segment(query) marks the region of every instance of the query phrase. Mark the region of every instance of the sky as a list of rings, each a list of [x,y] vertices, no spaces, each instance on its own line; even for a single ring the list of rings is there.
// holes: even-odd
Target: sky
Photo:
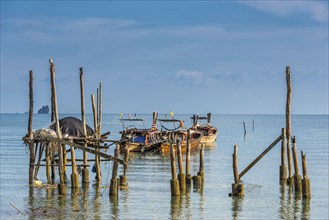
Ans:
[[[1,113],[22,113],[28,111],[29,105],[28,91],[29,71],[32,70],[34,75],[34,111],[50,103],[49,57],[55,63],[58,107],[60,113],[80,113],[80,93],[79,68],[84,67],[85,102],[87,114],[92,112],[90,95],[95,93],[101,81],[103,89],[103,113],[150,113],[154,111],[161,113],[168,113],[172,110],[176,113],[255,114],[285,114],[286,96],[285,68],[290,65],[292,82],[292,114],[328,114],[328,31],[328,15],[329,1],[291,1],[285,0],[271,1],[133,1],[1,1]]]

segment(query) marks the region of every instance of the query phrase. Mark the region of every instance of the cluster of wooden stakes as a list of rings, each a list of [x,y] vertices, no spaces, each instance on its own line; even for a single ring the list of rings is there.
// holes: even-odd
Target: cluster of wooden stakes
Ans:
[[[81,116],[83,125],[83,137],[63,137],[60,131],[57,103],[55,80],[55,66],[50,58],[51,102],[51,121],[55,122],[56,127],[55,131],[48,129],[32,130],[33,102],[33,72],[30,70],[29,92],[30,106],[29,110],[28,133],[23,139],[25,143],[29,146],[30,159],[29,170],[29,184],[33,185],[37,179],[38,172],[41,165],[46,167],[47,184],[55,185],[55,166],[58,166],[59,182],[57,186],[59,195],[66,195],[67,190],[66,167],[72,166],[71,183],[71,188],[75,189],[80,187],[79,180],[78,168],[83,166],[81,185],[89,184],[89,161],[94,161],[96,166],[96,182],[101,183],[102,176],[100,170],[100,161],[113,161],[113,167],[109,193],[110,196],[118,196],[119,189],[127,189],[127,171],[129,159],[129,150],[125,151],[124,159],[120,159],[120,141],[103,139],[100,134],[102,121],[102,84],[100,83],[97,93],[97,106],[93,94],[91,95],[94,123],[94,136],[87,136],[86,121],[84,103],[84,92],[83,71],[80,67]],[[306,155],[302,152],[302,161],[303,179],[301,177],[298,165],[296,138],[291,136],[291,124],[290,107],[291,93],[290,68],[286,67],[287,94],[286,117],[286,128],[283,128],[281,135],[248,166],[239,174],[238,171],[238,146],[234,145],[233,162],[234,183],[232,185],[232,192],[229,196],[244,196],[244,187],[241,177],[245,174],[268,152],[278,143],[281,141],[280,184],[287,184],[294,187],[296,192],[302,192],[304,198],[311,198],[310,185],[310,181],[308,177],[306,163]],[[193,184],[193,189],[203,189],[204,181],[204,145],[201,145],[200,152],[200,162],[199,171],[196,176],[192,176],[190,170],[190,133],[188,129],[187,139],[186,156],[186,175],[184,174],[182,161],[181,144],[179,139],[175,140],[175,134],[173,131],[170,136],[170,148],[171,168],[172,178],[170,182],[172,196],[178,196],[184,193],[188,187]],[[100,149],[107,149],[112,144],[116,144],[113,156],[100,151]],[[75,149],[82,150],[83,154],[83,159],[76,159],[75,154]],[[123,174],[118,177],[118,168],[119,164],[123,165]],[[95,155],[95,159],[87,159],[87,152],[91,154]],[[176,163],[175,158],[177,154],[179,172],[176,174]],[[45,164],[41,164],[41,159],[45,151]],[[295,176],[292,175],[292,159],[294,163]],[[100,144],[106,142],[111,142],[111,144],[106,146]],[[71,159],[66,158],[69,151],[71,154]],[[83,161],[83,164],[77,165],[76,161]],[[288,177],[287,174],[287,167],[286,156],[288,159]],[[292,153],[290,152],[291,138],[292,140]],[[176,141],[176,153],[173,146]],[[70,146],[70,150],[66,150],[66,146]],[[38,157],[36,163],[36,155],[38,151]],[[71,160],[70,164],[66,163]],[[58,159],[54,159],[57,155]]]
[[[297,150],[296,137],[291,135],[291,101],[292,85],[290,77],[290,68],[288,65],[286,69],[287,99],[286,100],[286,128],[282,128],[281,135],[271,144],[239,174],[238,169],[238,145],[234,145],[234,152],[232,156],[233,160],[233,166],[234,182],[232,185],[232,193],[229,194],[229,196],[244,196],[244,186],[241,180],[242,176],[244,175],[260,160],[275,146],[281,141],[281,154],[280,177],[280,185],[285,185],[286,184],[294,188],[296,193],[302,193],[303,198],[311,199],[310,180],[308,176],[306,160],[306,155],[301,151],[302,166],[303,178],[301,176],[298,163],[298,157]],[[244,125],[244,132],[246,136],[245,122]],[[287,159],[288,161],[288,177],[287,174]],[[294,175],[291,173],[294,165]],[[290,150],[290,148],[292,141],[292,146]]]

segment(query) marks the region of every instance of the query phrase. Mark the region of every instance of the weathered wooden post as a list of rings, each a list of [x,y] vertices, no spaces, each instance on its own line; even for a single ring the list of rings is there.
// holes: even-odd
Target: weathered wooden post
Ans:
[[[29,107],[29,113],[28,128],[29,146],[30,157],[29,172],[29,184],[32,185],[33,183],[33,176],[35,159],[34,140],[33,141],[32,127],[33,109],[33,74],[32,70],[30,70],[29,75],[29,98],[30,102]]]
[[[42,142],[41,141],[39,145],[38,143],[36,145],[36,149],[38,148],[38,144],[39,146],[38,159],[37,164],[35,166],[34,176],[34,180],[37,180],[37,177],[40,166],[42,156],[44,151],[45,145],[46,144]]]
[[[254,130],[255,124],[253,119],[253,126],[252,125],[253,132]]]
[[[290,68],[288,65],[286,68],[286,79],[287,91],[286,110],[286,131],[287,147],[288,167],[288,171],[289,171],[287,180],[287,184],[292,186],[294,184],[293,182],[294,180],[292,174],[292,158],[290,150],[290,146],[291,128],[291,101],[292,85],[290,77]]]
[[[200,163],[198,175],[199,176],[201,177],[201,183],[203,186],[204,180],[204,144],[202,144],[200,150]]]
[[[71,183],[71,187],[74,188],[79,188],[79,174],[77,172],[76,159],[75,155],[75,151],[74,147],[70,146],[71,152],[71,160],[72,166]],[[70,141],[72,142],[71,139]]]
[[[112,196],[118,196],[118,191],[119,185],[117,177],[118,169],[118,162],[114,161],[113,165],[112,176],[110,183],[110,188],[109,195]],[[119,145],[117,145],[114,151],[114,155],[115,157],[119,157],[120,149]]]
[[[81,116],[83,125],[84,139],[84,147],[87,147],[87,135],[86,126],[85,115],[84,96],[84,88],[83,73],[83,69],[84,68],[80,67],[80,82],[81,100]],[[84,167],[82,171],[82,183],[89,183],[89,171],[87,167],[88,165],[87,153],[84,149],[83,152],[83,163]]]
[[[62,136],[59,124],[58,110],[57,103],[56,89],[55,82],[55,66],[52,61],[51,59],[49,60],[50,64],[51,82],[52,94],[53,98],[55,123],[56,127],[56,132],[58,143],[57,142],[58,154],[58,167],[60,179],[60,183],[58,185],[58,194],[61,195],[65,195],[66,193],[66,188],[64,179],[63,166],[63,160],[62,147],[60,141],[62,140]]]
[[[244,136],[246,136],[246,129],[245,122],[243,122],[244,132]]]
[[[91,98],[91,100],[93,113],[94,127],[94,131],[96,138],[99,138],[98,126],[97,124],[98,120],[97,117],[98,113],[96,111],[94,96],[92,93]],[[102,182],[101,181],[100,164],[100,157],[97,155],[95,155],[96,173],[96,178],[95,176],[96,181]],[[99,151],[99,148],[95,148],[96,151]]]
[[[282,128],[282,132],[281,149],[281,157],[280,174],[280,184],[282,185],[286,184],[287,180],[287,176],[286,161],[286,129],[284,128]]]
[[[190,170],[190,129],[188,129],[187,131],[186,150],[186,184],[187,186],[191,186],[192,180],[192,176]]]
[[[170,182],[171,188],[171,195],[174,196],[178,196],[180,195],[180,191],[179,182],[177,178],[176,177],[176,170],[175,155],[173,143],[174,139],[174,133],[171,133],[170,151],[171,163],[171,168],[172,178]]]
[[[229,196],[237,196],[241,197],[244,196],[244,186],[240,180],[239,174],[238,171],[238,146],[237,143],[234,147],[234,152],[232,156],[233,160],[233,166],[234,182],[232,185],[232,193],[229,194]]]
[[[306,154],[303,153],[303,151],[301,151],[302,163],[303,178],[302,181],[302,190],[303,198],[305,198],[310,199],[311,197],[310,180],[308,176],[307,166],[306,161]]]
[[[122,189],[126,189],[128,188],[127,179],[127,175],[126,177],[127,171],[129,160],[129,149],[126,149],[125,154],[124,162],[125,162],[123,171],[123,175],[120,175],[120,188]]]
[[[176,144],[177,153],[178,157],[178,161],[179,169],[178,177],[180,188],[180,190],[183,194],[186,190],[186,178],[184,173],[183,170],[182,156],[181,149],[181,144],[179,139],[177,139]]]
[[[294,177],[295,191],[300,192],[302,192],[302,179],[299,171],[298,162],[297,148],[296,143],[296,139],[294,135],[292,138],[292,146],[293,144],[292,150],[294,162],[294,167],[295,173]]]
[[[45,154],[46,156],[45,155],[46,159],[46,169],[47,183],[50,184],[51,184],[51,170],[50,163],[51,165],[50,154],[50,147],[51,143],[47,143],[46,148]]]

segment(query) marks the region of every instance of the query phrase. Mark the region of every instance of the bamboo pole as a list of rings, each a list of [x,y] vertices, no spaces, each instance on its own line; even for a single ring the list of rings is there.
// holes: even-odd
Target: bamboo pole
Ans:
[[[63,167],[62,148],[60,141],[62,138],[61,130],[60,130],[58,113],[57,100],[56,92],[55,79],[55,66],[52,61],[53,60],[49,59],[50,66],[51,82],[52,93],[54,105],[54,114],[55,118],[56,132],[58,143],[58,158],[59,167],[58,165],[60,179],[60,183],[58,185],[58,189],[59,195],[63,195],[66,193],[64,181]]]
[[[123,189],[127,189],[128,186],[127,181],[127,175],[126,177],[128,165],[129,159],[129,149],[126,149],[125,154],[124,162],[125,162],[123,171],[123,175],[120,175],[120,188]]]
[[[83,126],[83,131],[85,140],[84,141],[84,147],[87,147],[87,143],[86,136],[87,138],[86,123],[85,114],[84,95],[84,82],[83,73],[83,69],[84,68],[80,67],[80,83],[81,101],[81,115]],[[87,151],[85,150],[83,151],[84,167],[82,171],[82,183],[89,183],[89,171],[87,167],[88,163],[87,158]]]
[[[70,146],[71,152],[71,162],[72,166],[71,181],[71,187],[74,188],[79,188],[79,175],[77,171],[76,160],[75,154],[75,150],[74,147]],[[72,143],[72,140],[71,141]]]
[[[302,185],[302,193],[304,198],[308,199],[312,198],[311,197],[310,180],[308,176],[307,166],[306,161],[306,154],[303,153],[303,151],[301,151],[302,165],[303,176]]]
[[[41,142],[39,145],[39,152],[37,164],[36,163],[34,174],[34,180],[37,180],[37,177],[39,169],[42,156],[43,152],[44,152],[45,144],[46,143]],[[38,142],[36,145],[36,148],[38,148]]]
[[[239,174],[239,179],[241,179],[241,177],[249,171],[256,163],[272,149],[282,138],[281,134],[271,145],[267,148],[253,161]]]
[[[188,129],[187,131],[186,150],[186,183],[187,185],[191,185],[192,181],[192,176],[190,170],[190,129]]]
[[[32,129],[33,109],[33,74],[32,70],[30,70],[29,75],[29,102],[30,100],[29,106],[29,110],[28,129],[29,144],[30,160],[30,164],[34,164],[35,160],[34,142],[33,138]],[[29,167],[29,183],[30,185],[33,184],[33,177],[34,167],[35,166],[31,165]]]
[[[98,121],[97,116],[96,110],[95,103],[94,95],[92,93],[91,98],[92,108],[93,112],[94,126],[94,131],[96,138],[100,138],[99,137],[100,132],[98,131],[97,122]],[[100,163],[100,159],[98,155],[95,155],[96,172],[96,181],[101,181]],[[96,151],[99,151],[99,148],[95,148]]]
[[[201,176],[201,183],[203,186],[204,180],[204,144],[202,144],[200,150],[200,160],[199,169],[198,176]]]
[[[286,184],[287,177],[286,156],[286,129],[284,128],[282,128],[282,132],[281,149],[281,157],[280,174],[280,184],[282,185]]]
[[[297,148],[296,143],[296,139],[294,135],[292,138],[292,146],[293,144],[292,150],[294,163],[294,167],[295,173],[294,177],[295,191],[300,192],[302,191],[302,181],[301,176],[299,171],[298,162]]]
[[[182,155],[181,148],[181,143],[179,139],[176,140],[176,145],[178,160],[179,171],[178,176],[179,184],[181,193],[186,191],[186,178],[183,169]]]
[[[98,136],[99,138],[101,134],[102,124],[102,82],[100,82],[99,87],[99,116],[98,121],[99,119],[98,126]],[[101,181],[101,172],[100,161],[100,157],[96,155],[95,159],[96,167],[96,179],[99,181]],[[101,149],[97,148],[96,151],[98,151]]]
[[[287,182],[289,185],[293,185],[292,168],[292,156],[290,151],[290,147],[291,127],[291,101],[292,89],[292,85],[290,75],[290,68],[288,65],[286,68],[286,80],[287,90],[286,109],[286,129],[287,147],[288,167],[288,177]]]

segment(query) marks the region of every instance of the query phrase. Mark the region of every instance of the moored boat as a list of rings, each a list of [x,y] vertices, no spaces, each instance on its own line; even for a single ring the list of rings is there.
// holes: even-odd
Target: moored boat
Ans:
[[[120,143],[120,148],[122,152],[128,150],[131,152],[141,152],[154,150],[158,148],[164,140],[162,138],[162,132],[156,128],[156,124],[157,116],[157,112],[153,112],[153,123],[150,129],[145,128],[145,123],[144,119],[140,118],[121,118],[120,120],[123,125],[124,130],[120,131],[121,136]],[[126,127],[126,123],[131,123],[134,122],[140,122],[144,124],[144,128],[137,128],[131,125],[127,126]]]
[[[170,152],[170,140],[169,135],[174,132],[174,136],[173,147],[175,152],[176,150],[176,140],[179,139],[181,144],[181,152],[184,153],[186,152],[187,142],[187,130],[183,130],[184,126],[183,121],[175,119],[161,119],[157,120],[161,123],[161,127],[165,130],[163,132],[162,130],[163,138],[166,141],[162,143],[159,149],[159,151],[165,154]],[[190,149],[191,151],[197,148],[199,145],[202,137],[202,133],[198,131],[194,130],[190,130]],[[174,129],[170,129],[164,126],[162,123],[171,123],[174,125]],[[176,125],[179,124],[178,126]]]
[[[207,113],[207,116],[199,116],[195,114],[191,117],[192,121],[192,128],[190,129],[201,132],[203,135],[201,139],[201,143],[204,144],[212,143],[216,141],[217,137],[219,132],[217,128],[212,125],[211,126],[210,120],[211,122],[211,113]],[[207,120],[207,123],[198,123],[203,120]]]

